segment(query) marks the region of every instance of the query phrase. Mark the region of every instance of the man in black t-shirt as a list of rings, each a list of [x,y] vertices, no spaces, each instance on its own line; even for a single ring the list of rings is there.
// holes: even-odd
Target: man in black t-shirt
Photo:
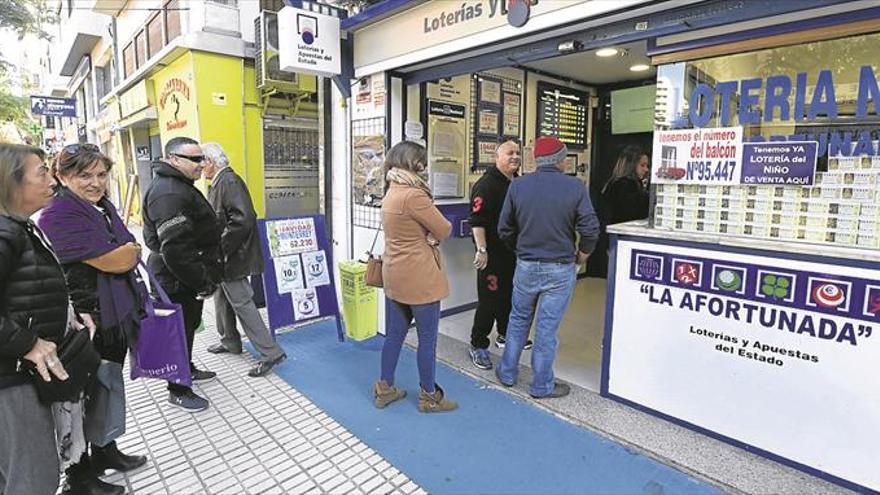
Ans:
[[[500,348],[504,347],[507,326],[511,309],[512,284],[516,261],[515,254],[498,238],[497,227],[499,218],[510,183],[521,163],[519,145],[513,141],[506,141],[497,148],[495,166],[491,168],[474,184],[471,194],[469,222],[472,228],[476,250],[474,265],[477,270],[478,303],[472,328],[470,355],[475,367],[482,369],[491,369],[493,365],[488,353],[489,337],[494,324],[498,333],[495,344]]]

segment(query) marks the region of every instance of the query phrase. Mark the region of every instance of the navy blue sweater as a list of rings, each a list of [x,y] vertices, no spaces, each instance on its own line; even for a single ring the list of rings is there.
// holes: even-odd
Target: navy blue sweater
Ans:
[[[499,237],[515,250],[518,259],[530,261],[561,262],[567,263],[576,261],[575,232],[581,235],[577,250],[588,254],[593,251],[599,234],[599,223],[584,183],[574,177],[566,175],[553,166],[543,166],[534,172],[513,180],[509,188],[501,214],[498,229]]]

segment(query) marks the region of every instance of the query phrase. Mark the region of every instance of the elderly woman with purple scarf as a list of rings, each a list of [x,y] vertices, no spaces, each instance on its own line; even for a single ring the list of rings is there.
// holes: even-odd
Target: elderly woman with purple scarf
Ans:
[[[73,304],[77,313],[91,316],[96,330],[92,340],[103,359],[94,388],[103,379],[122,384],[122,365],[129,348],[135,346],[143,310],[144,287],[135,274],[140,255],[140,247],[106,196],[107,183],[112,161],[95,146],[88,144],[73,144],[65,147],[56,158],[54,172],[59,184],[56,196],[40,216],[39,224],[49,238],[62,265]],[[115,438],[124,432],[124,427],[109,436],[109,443],[100,446],[91,438],[91,457],[87,450],[80,460],[67,470],[67,490],[71,493],[124,493],[124,488],[106,483],[98,478],[107,469],[129,471],[145,464],[146,457],[124,455],[117,448]]]

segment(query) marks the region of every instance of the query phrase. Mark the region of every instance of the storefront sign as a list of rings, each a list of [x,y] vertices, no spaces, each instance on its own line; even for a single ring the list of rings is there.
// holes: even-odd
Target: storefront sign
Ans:
[[[775,142],[773,143],[747,143],[743,145],[742,178],[742,184],[759,185],[791,185],[806,186],[813,185],[817,159],[817,142]]]
[[[182,57],[155,75],[152,79],[156,89],[156,105],[158,109],[158,122],[162,142],[166,142],[175,137],[188,137],[198,139],[199,133],[197,103],[191,60],[189,57]]]
[[[690,123],[696,127],[701,128],[719,121],[723,125],[728,125],[736,115],[739,124],[743,126],[756,125],[777,120],[798,124],[807,123],[833,122],[850,111],[843,106],[851,104],[837,97],[838,91],[843,92],[852,85],[847,83],[836,86],[832,69],[824,69],[814,73],[801,72],[794,77],[785,74],[773,75],[767,77],[718,82],[714,86],[704,83],[697,84],[688,99],[688,115]],[[880,155],[880,150],[874,144],[871,128],[826,132],[802,132],[790,135],[754,136],[749,141],[815,141],[819,143],[817,152],[820,156],[841,154],[845,156],[868,155]],[[865,65],[858,69],[858,80],[854,105],[854,118],[864,120],[880,115],[880,83],[873,67]]]
[[[654,132],[653,182],[657,184],[698,184],[731,185],[740,183],[740,167],[742,152],[742,127],[736,127],[663,131]]]
[[[60,116],[65,117],[77,117],[76,106],[76,98],[60,98],[48,96],[31,96],[30,98],[31,112],[34,115]]]
[[[571,22],[597,16],[612,10],[623,10],[644,3],[648,0],[617,0],[613,1],[579,0],[478,0],[465,2],[436,1],[422,3],[389,18],[358,30],[355,37],[354,62],[357,77],[374,72],[395,68],[479,46],[489,46],[499,41]]]
[[[130,89],[121,94],[119,98],[120,113],[122,117],[127,117],[149,106],[150,104],[148,94],[147,80],[141,80]]]
[[[326,77],[338,76],[341,72],[340,19],[337,17],[292,7],[284,6],[278,14],[279,61],[281,71],[298,72]]]
[[[880,442],[880,381],[872,371],[880,358],[880,270],[833,263],[817,256],[810,261],[774,257],[766,252],[734,253],[707,245],[697,248],[625,240],[617,242],[611,325],[605,342],[610,348],[604,371],[603,394],[623,399],[807,467],[873,490],[880,490],[880,474],[876,461],[876,449]]]

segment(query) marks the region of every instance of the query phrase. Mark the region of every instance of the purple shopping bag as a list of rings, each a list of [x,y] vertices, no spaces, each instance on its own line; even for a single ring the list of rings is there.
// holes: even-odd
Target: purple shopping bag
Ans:
[[[140,265],[147,274],[152,288],[159,296],[159,301],[154,300],[151,295],[147,294],[145,303],[146,317],[141,321],[138,342],[130,361],[130,376],[132,380],[141,377],[159,379],[186,386],[191,386],[192,382],[188,349],[181,306],[171,302],[166,293],[147,267],[141,261]]]

